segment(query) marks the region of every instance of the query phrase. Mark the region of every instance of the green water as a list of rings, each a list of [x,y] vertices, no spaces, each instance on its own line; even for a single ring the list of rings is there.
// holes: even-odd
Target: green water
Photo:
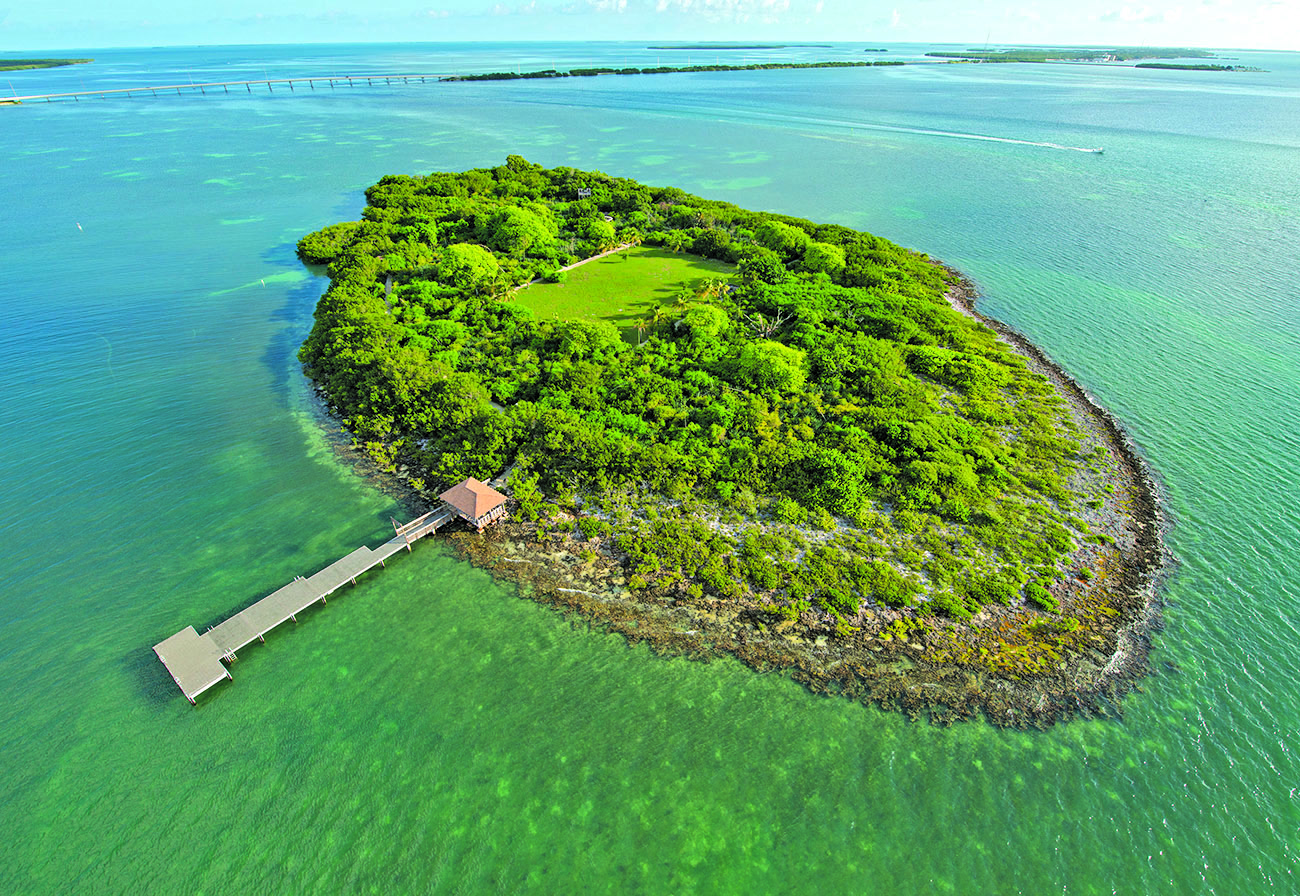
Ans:
[[[859,893],[1293,893],[1300,832],[1294,737],[1300,714],[1295,565],[1300,519],[1291,475],[1300,441],[1300,261],[1300,57],[1239,53],[1268,75],[1003,66],[786,72],[417,86],[50,104],[0,110],[7,215],[0,218],[4,351],[0,353],[0,523],[6,562],[0,597],[0,893],[434,892]],[[511,152],[871,230],[959,265],[984,288],[986,310],[1026,331],[1124,419],[1168,489],[1175,567],[1151,679],[1125,702],[1123,719],[1078,721],[1043,732],[928,727],[724,663],[663,660],[520,599],[430,542],[240,654],[233,678],[189,707],[149,648],[188,623],[202,629],[282,584],[383,536],[398,507],[334,460],[293,357],[322,287],[292,256],[302,233],[359,214],[362,189],[386,173],[498,164]],[[94,67],[13,74],[20,92],[352,71],[461,70],[653,61],[634,46],[328,47],[97,51]]]

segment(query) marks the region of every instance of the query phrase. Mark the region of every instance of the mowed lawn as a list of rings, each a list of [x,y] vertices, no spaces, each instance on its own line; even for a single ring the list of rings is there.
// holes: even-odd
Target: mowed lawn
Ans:
[[[636,324],[647,318],[656,305],[670,305],[681,291],[695,288],[704,280],[729,277],[735,270],[733,265],[684,253],[674,253],[658,248],[638,247],[609,255],[568,271],[565,283],[536,283],[519,291],[513,300],[533,311],[539,320],[604,320],[616,325],[627,341],[637,342]]]

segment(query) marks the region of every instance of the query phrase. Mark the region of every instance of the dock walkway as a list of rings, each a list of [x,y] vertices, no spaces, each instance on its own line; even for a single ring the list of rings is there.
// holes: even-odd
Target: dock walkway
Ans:
[[[403,549],[409,550],[414,542],[432,533],[456,516],[452,509],[443,507],[402,525],[394,523],[394,537],[375,549],[362,546],[309,577],[299,577],[201,635],[190,625],[153,647],[154,651],[190,702],[221,681],[232,677],[223,660],[230,662],[238,650],[255,640],[265,641],[264,635],[287,620],[296,620],[296,615],[317,602],[324,603],[327,597],[349,582],[355,584],[357,577],[379,565]]]

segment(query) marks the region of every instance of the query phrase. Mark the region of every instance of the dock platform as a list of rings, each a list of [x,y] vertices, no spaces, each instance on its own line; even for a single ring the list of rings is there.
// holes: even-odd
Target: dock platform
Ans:
[[[309,577],[299,577],[201,635],[190,625],[152,647],[188,700],[193,704],[198,696],[222,681],[232,677],[226,664],[234,659],[236,651],[255,640],[263,641],[266,634],[287,620],[296,621],[296,615],[316,603],[322,602],[348,582],[355,584],[358,577],[404,549],[409,550],[414,542],[432,533],[457,516],[451,508],[444,507],[400,525],[394,521],[394,537],[377,548],[360,547]]]

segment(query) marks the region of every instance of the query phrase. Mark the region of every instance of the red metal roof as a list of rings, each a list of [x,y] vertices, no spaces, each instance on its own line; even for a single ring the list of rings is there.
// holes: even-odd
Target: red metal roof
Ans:
[[[470,478],[450,488],[439,496],[441,500],[451,506],[464,517],[472,521],[477,520],[505,502],[506,498],[494,489],[474,478]]]

